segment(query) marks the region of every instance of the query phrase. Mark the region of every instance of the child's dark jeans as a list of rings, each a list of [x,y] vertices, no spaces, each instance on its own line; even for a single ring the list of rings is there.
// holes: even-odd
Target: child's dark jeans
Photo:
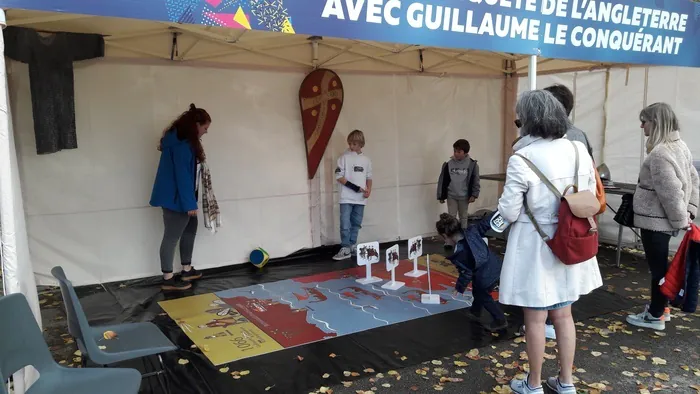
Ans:
[[[476,316],[480,316],[482,308],[487,310],[487,311],[492,317],[494,321],[502,322],[506,319],[504,314],[497,302],[493,298],[491,294],[493,287],[489,288],[483,288],[475,286],[472,286],[472,294],[474,298],[471,308],[471,313]]]

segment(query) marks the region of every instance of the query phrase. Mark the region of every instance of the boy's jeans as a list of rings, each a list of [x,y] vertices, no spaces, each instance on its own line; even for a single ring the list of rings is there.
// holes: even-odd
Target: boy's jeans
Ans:
[[[340,204],[340,224],[341,246],[349,248],[356,244],[359,231],[361,227],[363,219],[365,206],[360,204]]]
[[[462,200],[456,200],[448,197],[447,201],[448,213],[453,216],[458,217],[461,223],[462,228],[465,229],[468,227],[468,211],[469,203],[468,199]]]
[[[482,308],[487,310],[487,311],[495,321],[501,321],[505,320],[505,316],[499,305],[493,298],[491,294],[491,290],[478,287],[472,284],[472,294],[474,298],[471,308],[472,313],[479,316]]]

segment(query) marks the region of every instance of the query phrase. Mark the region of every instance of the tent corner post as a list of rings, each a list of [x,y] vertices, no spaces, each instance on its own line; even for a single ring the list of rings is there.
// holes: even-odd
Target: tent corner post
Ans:
[[[539,55],[535,54],[530,56],[529,61],[528,78],[529,76],[529,90],[537,90],[537,72],[538,56]]]

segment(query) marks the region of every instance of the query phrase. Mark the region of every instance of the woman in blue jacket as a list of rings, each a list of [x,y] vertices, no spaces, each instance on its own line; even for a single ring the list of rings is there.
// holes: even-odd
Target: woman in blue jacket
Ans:
[[[159,147],[161,156],[149,205],[163,209],[164,234],[160,249],[161,269],[164,275],[163,290],[186,290],[191,288],[191,281],[201,278],[202,274],[192,267],[192,257],[198,224],[197,214],[198,208],[198,181],[199,163],[205,162],[205,155],[200,139],[207,132],[212,120],[206,111],[191,104],[190,109],[177,118],[164,132]],[[178,241],[181,262],[183,269],[179,276],[173,275],[173,265],[175,250]]]

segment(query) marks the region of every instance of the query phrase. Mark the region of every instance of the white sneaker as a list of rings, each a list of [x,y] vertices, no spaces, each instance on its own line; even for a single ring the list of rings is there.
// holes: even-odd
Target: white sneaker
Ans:
[[[523,379],[513,379],[510,384],[510,387],[513,392],[520,394],[544,394],[543,387],[541,386],[534,388],[530,387],[528,383],[527,383],[529,378],[529,374]]]
[[[552,340],[556,340],[556,334],[555,329],[553,325],[545,325],[545,337],[548,339]]]
[[[545,336],[547,339],[556,340],[556,333],[553,325],[545,325]],[[526,328],[524,324],[520,329],[518,335],[525,335],[526,331]]]
[[[338,253],[332,258],[337,261],[348,259],[351,258],[352,254],[351,253],[351,249],[347,247],[342,247]]]
[[[663,317],[665,322],[669,322],[671,320],[671,316],[672,317],[670,308],[666,307],[668,308],[665,308]]]
[[[665,328],[665,323],[663,315],[658,318],[653,317],[648,311],[648,304],[642,313],[634,315],[627,316],[626,321],[630,324],[639,327],[653,329],[659,331],[663,331]]]
[[[571,384],[562,384],[558,377],[550,377],[546,382],[547,387],[558,394],[577,394],[575,386]]]

